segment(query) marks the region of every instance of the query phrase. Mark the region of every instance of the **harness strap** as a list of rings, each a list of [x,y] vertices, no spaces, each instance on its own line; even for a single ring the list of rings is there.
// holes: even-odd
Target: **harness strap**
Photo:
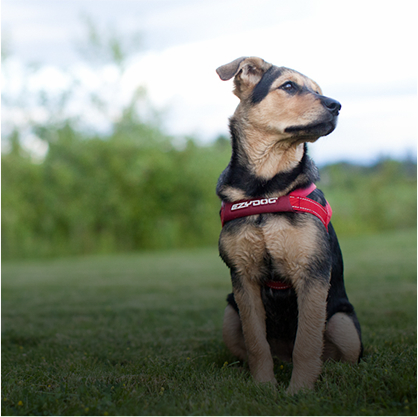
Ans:
[[[266,284],[265,285],[273,289],[278,290],[282,290],[286,289],[291,288],[291,285],[286,283],[282,281],[268,281],[264,283]]]
[[[306,212],[314,215],[319,218],[327,230],[332,214],[332,209],[327,201],[325,207],[319,203],[306,197],[317,188],[313,183],[305,188],[299,188],[284,196],[276,198],[260,198],[248,200],[243,200],[236,202],[222,202],[221,210],[220,214],[221,218],[222,226],[227,222],[237,218],[264,213],[289,212]]]
[[[331,207],[327,201],[325,207],[319,203],[307,197],[312,192],[317,188],[313,183],[304,189],[300,188],[293,191],[287,195],[277,198],[271,198],[244,200],[232,203],[226,202],[222,202],[221,210],[220,214],[221,218],[222,226],[227,222],[237,218],[264,213],[287,212],[306,212],[314,215],[319,218],[327,230],[332,215],[332,211]],[[276,290],[284,290],[292,287],[287,282],[277,281],[267,281],[264,285]]]

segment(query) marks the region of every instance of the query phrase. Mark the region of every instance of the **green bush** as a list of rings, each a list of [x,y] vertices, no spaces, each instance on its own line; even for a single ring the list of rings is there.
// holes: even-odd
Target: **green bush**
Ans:
[[[2,157],[2,259],[132,251],[139,250],[216,245],[220,228],[219,215],[219,201],[214,192],[217,178],[228,162],[230,150],[227,140],[223,138],[208,146],[199,146],[190,138],[181,150],[156,127],[128,118],[116,124],[112,135],[106,137],[88,136],[79,132],[69,121],[60,126],[37,126],[36,134],[50,145],[44,162],[36,164],[20,146],[17,132],[10,137],[11,151]],[[347,164],[336,164],[324,167],[319,187],[323,189],[333,209],[333,223],[339,235],[356,235],[386,230],[416,227],[416,163],[383,160],[369,168]]]
[[[207,147],[198,147],[189,139],[184,149],[178,150],[157,128],[137,122],[124,122],[116,126],[112,135],[105,138],[87,137],[76,131],[69,122],[55,129],[44,127],[37,129],[38,137],[48,141],[49,150],[43,163],[35,163],[19,146],[16,132],[11,152],[2,156],[2,175],[3,205],[2,228],[3,259],[74,254],[103,253],[162,248],[215,245],[220,228],[218,213],[219,201],[215,193],[216,178],[228,162],[228,148],[220,143]]]
[[[368,234],[386,230],[416,228],[417,222],[417,197],[416,162],[406,160],[402,162],[388,159],[383,159],[373,165],[366,167],[341,163],[324,167],[321,171],[322,180],[319,185],[324,192],[333,209],[332,222],[338,233],[344,235],[351,235]]]

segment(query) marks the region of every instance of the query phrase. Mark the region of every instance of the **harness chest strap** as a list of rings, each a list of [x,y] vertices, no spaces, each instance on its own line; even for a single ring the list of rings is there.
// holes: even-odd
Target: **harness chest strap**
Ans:
[[[307,197],[307,196],[317,188],[313,183],[306,188],[297,189],[285,196],[277,198],[271,198],[244,200],[232,203],[226,202],[222,202],[221,210],[220,214],[221,218],[222,226],[227,222],[237,218],[264,213],[287,212],[306,212],[314,215],[319,218],[327,230],[332,215],[332,211],[331,207],[327,201],[325,207],[319,203]],[[265,285],[273,289],[280,290],[288,289],[292,286],[282,281],[267,281]]]
[[[221,210],[220,214],[221,218],[222,226],[227,222],[237,218],[265,213],[288,212],[306,212],[314,215],[319,218],[328,231],[328,226],[332,213],[332,209],[327,201],[325,207],[319,203],[307,197],[312,192],[317,188],[313,183],[306,188],[297,189],[284,196],[276,198],[260,198],[248,200],[243,200],[236,202],[222,202]]]

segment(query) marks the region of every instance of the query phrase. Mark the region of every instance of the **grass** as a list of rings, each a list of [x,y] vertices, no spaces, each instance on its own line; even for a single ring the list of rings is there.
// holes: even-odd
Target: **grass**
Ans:
[[[254,384],[246,364],[238,363],[222,343],[221,326],[226,294],[231,288],[227,269],[218,258],[216,249],[86,257],[43,261],[5,262],[2,267],[2,415],[416,415],[416,232],[410,231],[341,240],[346,268],[346,285],[350,300],[355,306],[362,326],[365,356],[358,366],[327,362],[314,391],[288,398],[284,392],[291,376],[292,364],[276,362],[275,370],[279,387]]]

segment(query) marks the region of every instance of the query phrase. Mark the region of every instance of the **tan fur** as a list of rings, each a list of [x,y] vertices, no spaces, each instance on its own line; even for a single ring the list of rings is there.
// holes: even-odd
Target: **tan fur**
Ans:
[[[269,94],[258,106],[253,106],[250,101],[250,96],[254,87],[260,80],[264,72],[270,68],[270,64],[257,57],[245,58],[240,58],[218,69],[218,73],[224,81],[235,76],[234,82],[235,86],[234,92],[241,100],[234,114],[234,118],[240,121],[241,136],[247,139],[243,144],[245,153],[254,169],[254,173],[261,178],[270,179],[278,172],[291,170],[301,159],[303,152],[302,142],[317,140],[317,138],[304,138],[294,141],[292,134],[284,132],[287,126],[308,124],[318,119],[323,113],[324,109],[319,100],[315,99],[313,95],[296,96],[289,99],[288,94],[276,88],[286,81],[294,81],[301,85],[306,85],[313,91],[321,93],[321,89],[315,82],[295,71],[288,69],[273,83],[272,88],[274,94]]]
[[[261,298],[259,281],[264,269],[263,263],[265,247],[262,231],[251,225],[247,225],[240,230],[239,235],[221,232],[221,243],[225,248],[229,258],[231,259],[238,274],[242,278],[240,282],[242,286],[234,289],[235,299],[240,310],[240,317],[249,365],[254,379],[259,382],[270,382],[275,383],[273,368],[273,361],[266,337],[265,312]],[[238,340],[231,344],[239,344]],[[227,345],[232,343],[226,340]]]
[[[249,224],[241,228],[239,233],[230,234],[223,229],[221,232],[220,243],[225,249],[228,256],[231,260],[239,275],[245,278],[245,280],[254,281],[258,283],[264,271],[263,261],[265,250],[265,246],[263,234],[261,230]],[[251,216],[248,218],[255,217],[257,216]]]
[[[248,141],[245,148],[250,163],[253,167],[253,171],[259,178],[270,179],[279,172],[288,171],[295,167],[299,162],[303,155],[303,143],[290,144],[286,142],[277,141],[277,135],[259,131],[253,126],[249,126],[246,131],[246,137]]]
[[[235,356],[241,360],[247,360],[247,355],[240,317],[236,311],[229,305],[227,305],[224,315],[223,326],[223,339],[225,343],[228,348]]]
[[[243,288],[235,291],[235,299],[240,310],[240,316],[249,365],[253,378],[258,382],[265,382],[276,383],[273,370],[274,366],[270,350],[270,346],[266,338],[266,331],[265,312],[260,293],[260,287],[258,283],[250,280],[242,280]]]
[[[248,198],[246,194],[241,190],[233,187],[224,187],[223,189],[223,193],[228,196],[230,201],[235,201],[244,200]]]
[[[356,363],[360,354],[361,347],[361,343],[353,322],[345,313],[336,313],[328,322],[325,333],[325,338],[324,359],[340,360],[344,362]]]
[[[307,291],[305,270],[310,257],[316,255],[315,236],[319,229],[309,222],[302,228],[295,228],[284,219],[279,220],[271,216],[262,228],[246,225],[236,234],[221,233],[221,242],[242,279],[243,288],[235,291],[235,298],[240,310],[243,331],[251,372],[256,380],[262,382],[274,382],[273,363],[269,344],[266,339],[265,314],[260,294],[259,279],[263,274],[265,250],[269,252],[273,260],[273,267],[278,264],[291,279],[298,296],[298,303],[301,313],[299,319],[298,331],[293,352],[295,366],[288,392],[292,394],[303,388],[312,388],[321,368],[321,357],[323,346],[323,333],[325,325],[326,298],[328,288],[325,282],[310,283]],[[225,344],[232,345],[234,349],[241,344],[239,340],[231,341],[230,338]],[[317,358],[316,363],[311,357]]]
[[[257,57],[250,57],[241,62],[237,70],[238,73],[234,80],[235,89],[234,87],[234,94],[242,100],[246,100],[251,93],[254,86],[259,82],[265,71],[266,71],[273,65]]]
[[[249,99],[249,95],[242,97],[233,117],[240,122],[240,128],[242,135],[247,140],[243,145],[247,156],[255,174],[262,178],[269,179],[279,172],[288,171],[298,164],[303,154],[303,143],[309,141],[315,141],[318,137],[305,137],[294,140],[292,133],[286,133],[285,129],[290,126],[297,125],[306,125],[313,122],[323,115],[325,111],[319,100],[310,94],[299,96],[299,95],[289,98],[285,91],[276,88],[286,81],[295,81],[301,85],[305,85],[314,91],[321,91],[318,85],[308,78],[292,70],[287,70],[272,84],[272,92],[262,102],[253,107]],[[253,83],[247,87],[252,91]]]
[[[310,257],[315,256],[317,251],[315,243],[318,229],[312,222],[307,221],[305,227],[294,228],[285,218],[278,219],[270,215],[262,227],[257,227],[247,223],[236,233],[229,233],[222,229],[220,240],[222,246],[233,263],[239,274],[250,280],[259,282],[260,278],[264,275],[264,256],[267,250],[273,258],[273,267],[280,264],[286,275],[292,276],[292,284],[296,289],[300,284],[301,272],[306,270]],[[258,216],[249,216],[248,219],[254,219]]]
[[[285,275],[289,277],[292,281],[292,285],[297,291],[304,286],[303,278],[307,278],[302,274],[304,274],[309,264],[311,258],[317,254],[317,248],[315,244],[317,240],[318,229],[313,222],[307,221],[303,227],[295,227],[289,224],[286,219],[280,219],[270,216],[262,227],[265,247],[272,257],[273,263],[273,268],[279,266]]]
[[[298,322],[298,329],[293,352],[293,361],[294,365],[291,380],[287,392],[290,394],[294,394],[303,388],[312,389],[316,380],[320,373],[322,364],[321,358],[323,349],[323,334],[325,329],[326,311],[326,303],[328,288],[324,283],[317,282],[315,283],[309,283],[310,288],[300,288],[296,290],[297,296],[299,313]]]
[[[241,111],[240,106],[244,107],[247,114],[247,118],[256,129],[276,135],[275,140],[285,140],[293,137],[293,133],[286,133],[285,130],[288,126],[309,124],[315,121],[323,115],[325,111],[318,98],[312,94],[307,94],[290,96],[284,91],[277,88],[287,81],[293,81],[314,91],[320,89],[312,80],[292,70],[287,69],[272,85],[270,94],[256,106],[252,106],[250,102],[241,102],[237,109],[239,114]],[[317,140],[317,137],[311,139]]]

